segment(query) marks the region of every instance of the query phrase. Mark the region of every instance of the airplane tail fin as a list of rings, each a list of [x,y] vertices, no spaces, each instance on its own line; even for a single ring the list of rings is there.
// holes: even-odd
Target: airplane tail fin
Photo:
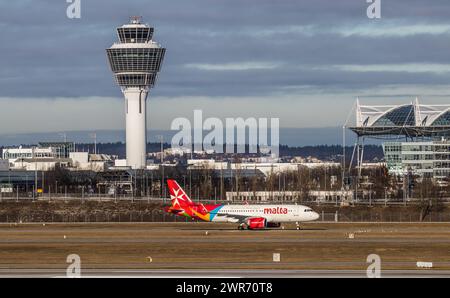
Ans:
[[[185,206],[193,205],[193,202],[181,187],[175,180],[169,179],[167,182],[171,198],[173,208],[177,208]]]

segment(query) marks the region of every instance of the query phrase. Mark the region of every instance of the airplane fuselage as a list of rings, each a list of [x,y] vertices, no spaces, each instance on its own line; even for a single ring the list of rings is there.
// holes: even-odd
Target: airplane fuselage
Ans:
[[[165,208],[165,211],[176,215],[204,221],[215,222],[223,222],[240,223],[239,228],[242,229],[246,228],[251,229],[263,229],[269,227],[280,227],[280,223],[296,222],[299,229],[298,222],[312,221],[318,219],[319,215],[310,208],[302,205],[242,205],[226,205],[218,204],[210,205],[194,202],[188,196],[175,180],[170,179],[167,181],[171,197],[172,205]]]
[[[300,205],[224,205],[216,211],[216,214],[211,221],[222,222],[239,222],[235,217],[246,217],[250,218],[257,217],[263,217],[270,223],[293,222],[303,222],[316,220],[319,217],[317,213],[313,211],[308,207]]]
[[[181,216],[186,216],[205,221],[218,222],[239,222],[246,218],[265,218],[267,222],[272,223],[295,222],[303,222],[317,220],[320,216],[310,208],[302,205],[208,205],[198,204],[194,206],[187,206],[183,208],[183,211],[175,212]]]

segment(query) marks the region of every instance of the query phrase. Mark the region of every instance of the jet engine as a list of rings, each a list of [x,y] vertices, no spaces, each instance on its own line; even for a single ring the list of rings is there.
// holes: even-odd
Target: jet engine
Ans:
[[[251,218],[247,220],[247,225],[248,229],[263,229],[267,226],[267,222],[265,218],[259,217],[261,218]]]

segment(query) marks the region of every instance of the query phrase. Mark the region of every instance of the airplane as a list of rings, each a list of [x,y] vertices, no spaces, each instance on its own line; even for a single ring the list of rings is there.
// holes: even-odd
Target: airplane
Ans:
[[[298,230],[300,229],[299,223],[304,222],[318,220],[319,214],[313,211],[310,207],[299,205],[264,205],[234,205],[212,204],[206,204],[193,202],[175,180],[168,179],[167,182],[170,193],[172,205],[164,207],[166,212],[181,216],[208,222],[224,222],[239,223],[238,229],[242,230],[247,229],[251,230],[281,227],[281,223],[295,222]]]

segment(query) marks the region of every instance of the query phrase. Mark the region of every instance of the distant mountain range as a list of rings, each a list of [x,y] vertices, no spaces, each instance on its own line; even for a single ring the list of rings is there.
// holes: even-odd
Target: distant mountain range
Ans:
[[[326,160],[332,160],[339,161],[342,153],[342,128],[334,127],[328,128],[280,128],[280,156],[301,156],[306,157],[310,156]],[[65,138],[76,143],[76,150],[90,152],[94,152],[94,140],[93,135],[94,131],[69,131],[67,132],[29,133],[11,134],[0,134],[0,147],[37,144],[40,142],[48,142],[63,141]],[[125,158],[125,131],[119,130],[100,130],[95,132],[97,137],[97,151],[103,153],[117,155],[121,158]],[[147,136],[148,143],[147,148],[148,152],[160,151],[160,136],[163,136],[163,140],[165,144],[165,148],[169,147],[172,137],[178,131],[150,130]],[[382,158],[383,154],[380,141],[376,140],[371,142],[364,142],[368,145],[365,149],[365,160],[378,160]],[[351,157],[352,147],[355,142],[355,135],[350,131],[346,131],[347,158]],[[204,131],[204,136],[208,133]]]
[[[338,127],[327,127],[325,128],[280,128],[280,144],[286,145],[292,147],[323,145],[342,145],[342,128]],[[29,133],[7,134],[0,134],[0,146],[11,146],[25,144],[36,144],[40,142],[61,141],[65,139],[62,131],[59,132]],[[125,130],[99,130],[97,131],[70,131],[64,132],[67,140],[77,143],[93,143],[92,133],[95,132],[97,136],[97,143],[112,143],[125,141]],[[158,130],[148,130],[147,137],[148,142],[159,142],[159,136],[163,136],[165,142],[169,143],[173,136],[178,131]],[[355,141],[355,135],[350,131],[346,131],[346,145],[352,145]],[[380,141],[369,141],[368,144],[380,144]]]
[[[342,152],[343,154],[342,146],[338,145],[325,145],[303,146],[294,146],[280,145],[280,157],[294,156],[305,157],[314,157],[323,160],[335,161],[340,162],[342,159]],[[116,155],[120,158],[125,158],[125,153],[126,149],[124,143],[102,143],[97,145],[98,152],[111,155]],[[383,159],[383,152],[381,146],[377,145],[366,145],[364,151],[364,161],[377,161]],[[92,143],[88,144],[79,143],[76,150],[93,152],[94,146]],[[160,143],[147,143],[147,152],[160,152]],[[346,159],[349,160],[352,154],[353,148],[347,145],[346,150]],[[169,144],[164,144],[164,148],[168,148]]]
[[[284,128],[280,130],[280,156],[299,156],[306,157],[310,156],[325,160],[332,160],[339,161],[342,153],[342,128]],[[65,139],[76,142],[76,150],[87,152],[94,152],[94,146],[93,131],[73,131],[64,133],[60,132],[0,135],[0,147],[37,144],[40,142],[47,142],[62,141]],[[104,130],[95,132],[97,136],[97,148],[98,152],[108,154],[117,155],[121,158],[125,158],[125,131],[115,130]],[[164,148],[168,148],[172,137],[177,131],[158,131],[148,131],[148,139],[147,152],[155,152],[160,150],[160,136],[163,136]],[[384,156],[380,145],[380,141],[375,142],[364,142],[368,145],[365,149],[365,160],[379,160]],[[349,131],[346,132],[347,158],[351,155],[355,137],[353,133]]]

